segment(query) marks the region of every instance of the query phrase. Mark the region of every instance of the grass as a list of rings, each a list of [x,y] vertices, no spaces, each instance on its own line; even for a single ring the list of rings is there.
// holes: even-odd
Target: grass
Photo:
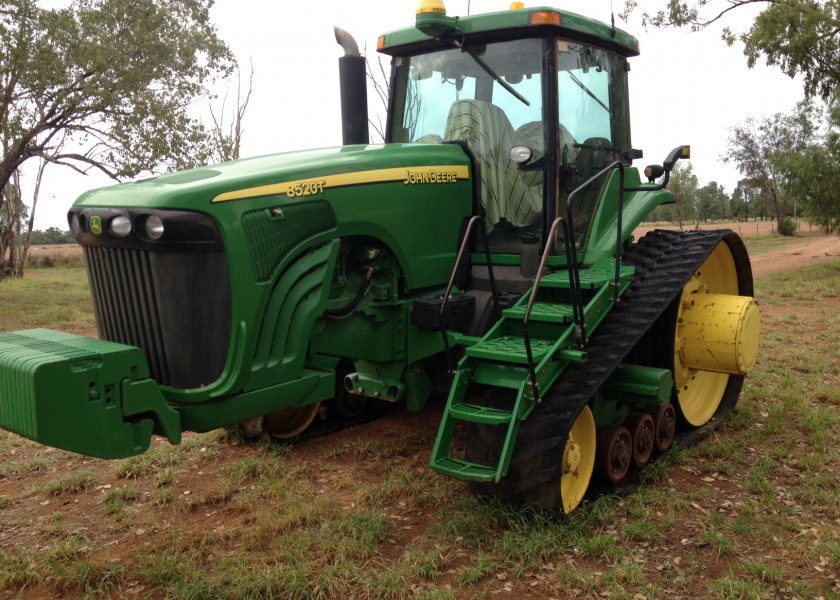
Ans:
[[[60,498],[77,494],[89,489],[95,485],[98,481],[98,476],[94,472],[87,470],[82,470],[48,481],[38,490],[45,495]]]
[[[777,233],[764,233],[766,234],[751,235],[743,239],[750,255],[756,255],[772,251],[802,242],[804,236],[802,234],[793,236],[783,236]]]
[[[189,434],[181,446],[156,444],[144,455],[116,462],[81,460],[0,432],[0,595],[26,590],[33,597],[299,598],[432,599],[514,597],[595,598],[796,598],[837,597],[840,566],[840,447],[835,438],[840,426],[840,300],[840,262],[759,279],[756,294],[765,311],[763,346],[758,368],[747,379],[738,408],[714,434],[692,448],[673,453],[642,473],[643,484],[622,495],[603,496],[567,517],[472,498],[466,485],[434,474],[426,466],[434,432],[381,434],[373,439],[352,431],[294,446],[246,444],[222,433]],[[53,288],[46,277],[35,287],[13,293],[36,294],[55,288],[59,306],[75,295],[74,286]],[[0,316],[0,328],[25,318],[16,308]],[[54,268],[47,272],[64,281],[73,269]],[[4,281],[0,294],[12,292]],[[16,304],[8,294],[0,302]]]
[[[30,269],[24,278],[4,279],[0,281],[0,304],[3,308],[3,315],[0,324],[0,331],[10,331],[20,329],[39,327],[57,328],[75,332],[84,332],[94,336],[95,328],[87,278],[84,268],[80,265],[75,266],[64,266],[47,269]]]

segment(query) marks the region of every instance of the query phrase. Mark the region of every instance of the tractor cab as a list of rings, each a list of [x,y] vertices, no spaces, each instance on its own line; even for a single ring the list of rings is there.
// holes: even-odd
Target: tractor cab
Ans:
[[[536,243],[542,248],[553,220],[564,213],[569,193],[615,160],[626,160],[631,149],[627,84],[628,56],[638,54],[634,38],[605,26],[583,18],[546,8],[520,9],[457,19],[429,10],[428,3],[420,3],[416,28],[391,33],[380,39],[380,51],[394,55],[386,142],[414,144],[461,144],[472,159],[476,191],[475,213],[483,217],[488,247],[492,254],[519,255],[525,246]],[[578,194],[572,207],[577,251],[585,249],[606,175]],[[605,29],[596,45],[584,27]],[[603,39],[614,40],[605,46]]]

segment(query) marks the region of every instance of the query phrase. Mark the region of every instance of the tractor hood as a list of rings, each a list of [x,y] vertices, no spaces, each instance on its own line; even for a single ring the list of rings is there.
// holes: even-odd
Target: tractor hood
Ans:
[[[322,195],[330,189],[370,183],[404,182],[419,172],[435,172],[440,165],[458,167],[455,171],[441,172],[438,179],[451,178],[452,182],[470,178],[467,171],[468,159],[459,146],[390,144],[378,146],[347,146],[276,154],[222,163],[88,191],[80,196],[73,206],[80,207],[103,207],[133,209],[166,208],[207,212],[211,204],[271,196],[285,196],[291,199]],[[289,189],[289,185],[302,184],[296,189]],[[323,187],[318,181],[327,178]]]

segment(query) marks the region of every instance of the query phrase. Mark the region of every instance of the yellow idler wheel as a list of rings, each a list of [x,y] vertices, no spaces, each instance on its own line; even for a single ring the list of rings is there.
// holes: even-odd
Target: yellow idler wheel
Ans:
[[[588,406],[584,406],[577,416],[571,428],[567,438],[562,458],[560,488],[562,506],[566,513],[572,512],[582,501],[589,486],[595,463],[597,433],[593,414]]]
[[[280,440],[291,440],[302,434],[312,423],[318,414],[321,405],[320,401],[316,403],[300,407],[285,409],[281,410],[265,415],[265,421],[264,426],[267,432],[273,437]]]
[[[716,412],[723,398],[730,375],[742,375],[752,369],[757,359],[760,329],[760,312],[753,298],[739,296],[737,268],[728,244],[721,242],[686,283],[682,292],[677,314],[674,350],[674,377],[680,414],[689,424],[696,427],[707,423]]]

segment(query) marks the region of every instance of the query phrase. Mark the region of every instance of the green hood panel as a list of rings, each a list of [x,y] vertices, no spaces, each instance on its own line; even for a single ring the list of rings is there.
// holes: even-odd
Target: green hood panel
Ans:
[[[381,241],[393,251],[404,273],[406,288],[412,290],[444,285],[454,260],[461,223],[473,211],[473,186],[469,159],[460,146],[448,144],[423,145],[391,144],[380,146],[352,146],[279,154],[235,161],[95,190],[83,194],[75,203],[75,207],[98,208],[114,213],[123,210],[174,210],[199,212],[210,216],[218,226],[229,262],[239,265],[231,275],[234,288],[260,279],[260,275],[252,271],[251,249],[255,241],[247,236],[245,224],[257,214],[270,214],[272,219],[285,217],[288,207],[319,203],[332,212],[328,220],[337,223],[335,228],[307,241],[311,246],[339,237],[361,236]]]

